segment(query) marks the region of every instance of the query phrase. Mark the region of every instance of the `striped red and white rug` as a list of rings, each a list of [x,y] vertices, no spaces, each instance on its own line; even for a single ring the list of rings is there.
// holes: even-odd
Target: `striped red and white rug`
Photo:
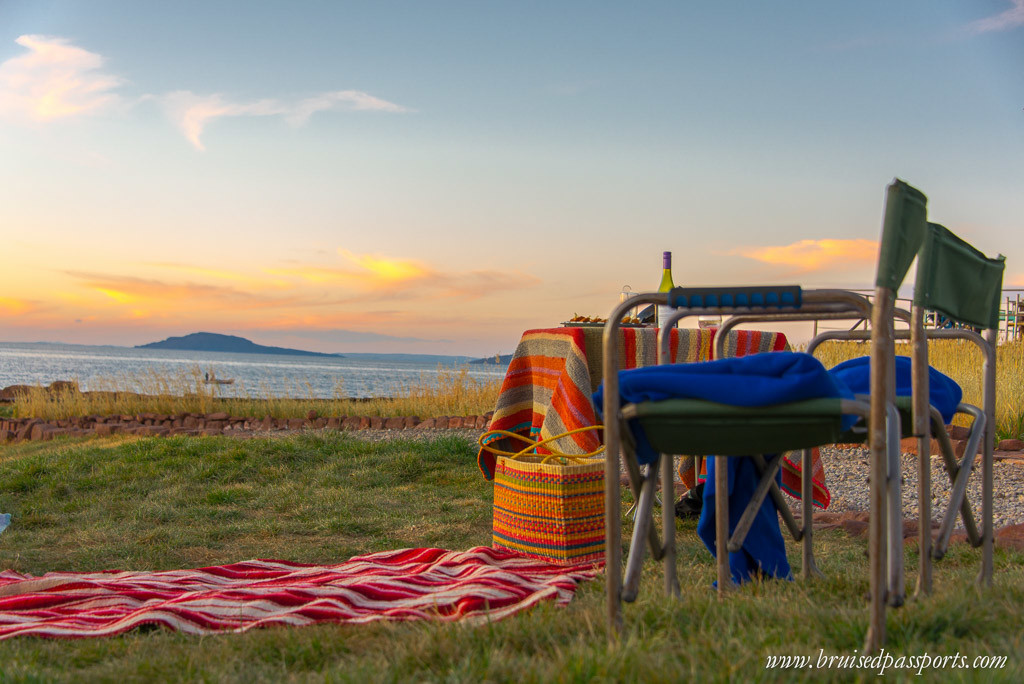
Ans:
[[[578,584],[602,573],[599,566],[559,566],[501,549],[479,547],[460,552],[429,548],[397,550],[359,556],[336,565],[310,565],[274,560],[255,560],[208,568],[151,572],[108,571],[91,573],[53,572],[36,578],[11,571],[0,572],[0,640],[23,634],[62,639],[117,635],[143,624],[158,624],[187,633],[239,632],[270,625],[302,626],[323,622],[363,623],[381,620],[489,621],[502,619],[546,599],[563,605],[570,601]]]

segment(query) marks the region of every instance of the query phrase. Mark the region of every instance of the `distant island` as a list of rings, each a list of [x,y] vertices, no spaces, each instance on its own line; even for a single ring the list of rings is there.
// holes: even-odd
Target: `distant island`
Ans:
[[[467,362],[470,364],[495,365],[508,365],[512,358],[513,354],[496,354],[493,356],[481,358],[473,359]]]
[[[342,355],[278,347],[260,345],[241,337],[214,333],[198,332],[179,337],[170,337],[162,341],[135,346],[138,348],[239,353],[290,355],[342,358]]]

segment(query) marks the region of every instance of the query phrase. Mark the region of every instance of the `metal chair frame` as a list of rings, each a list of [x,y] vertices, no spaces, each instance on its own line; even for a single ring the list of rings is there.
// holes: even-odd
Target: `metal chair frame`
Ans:
[[[665,304],[668,297],[663,293],[644,293],[617,306],[610,315],[604,331],[604,367],[605,397],[604,402],[606,458],[606,574],[610,638],[615,638],[622,625],[620,601],[636,599],[644,546],[637,541],[650,536],[650,518],[657,478],[653,464],[642,477],[634,457],[627,449],[625,462],[634,492],[638,492],[638,510],[625,582],[622,577],[621,528],[621,505],[618,486],[623,434],[619,420],[629,413],[629,405],[619,407],[618,384],[618,338],[619,320],[634,306],[648,304]],[[731,540],[728,534],[728,499],[727,470],[723,456],[719,456],[715,487],[726,495],[716,497],[717,570],[719,591],[723,592],[733,586],[728,566],[728,551],[738,549],[750,522],[740,519],[745,527],[738,526]],[[779,316],[791,316],[798,312],[819,317],[840,314],[865,315],[871,306],[863,296],[840,290],[803,290],[800,306],[784,307],[777,312]],[[670,595],[678,595],[679,589],[675,568],[674,512],[671,506],[663,505],[663,530],[667,532],[659,546],[666,565],[665,590]],[[768,315],[769,309],[762,307],[700,307],[684,309],[678,316],[697,315],[750,314]],[[759,462],[763,486],[759,487],[755,499],[756,506],[772,490],[773,478],[763,476],[766,471],[773,477],[780,463],[778,457],[770,464]],[[672,459],[659,458],[664,499],[670,500],[673,483]],[[840,403],[842,412],[868,418],[872,408],[868,402],[844,400]],[[796,538],[800,538],[791,514],[787,523]],[[784,516],[790,511],[784,506]]]

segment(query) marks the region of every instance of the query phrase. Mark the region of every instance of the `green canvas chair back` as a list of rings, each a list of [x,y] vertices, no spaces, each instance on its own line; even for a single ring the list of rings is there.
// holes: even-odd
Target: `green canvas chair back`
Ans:
[[[925,238],[927,226],[927,198],[923,193],[899,179],[895,179],[887,188],[886,203],[875,286],[887,288],[894,291],[901,285]]]
[[[939,313],[961,323],[985,329],[998,329],[1002,280],[1005,267],[1005,257],[989,258],[940,224],[928,223],[919,260],[914,295],[914,304]]]

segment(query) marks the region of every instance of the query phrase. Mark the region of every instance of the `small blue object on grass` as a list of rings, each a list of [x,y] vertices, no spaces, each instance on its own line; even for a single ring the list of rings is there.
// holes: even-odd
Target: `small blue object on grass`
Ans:
[[[0,534],[9,526],[11,518],[11,514],[0,514]]]

